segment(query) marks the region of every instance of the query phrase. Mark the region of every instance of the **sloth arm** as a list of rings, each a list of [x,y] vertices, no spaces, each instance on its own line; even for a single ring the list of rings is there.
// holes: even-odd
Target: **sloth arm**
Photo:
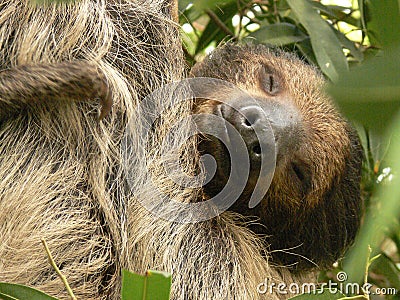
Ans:
[[[87,101],[95,99],[100,99],[102,106],[99,119],[103,118],[108,114],[111,109],[112,103],[112,97],[105,76],[94,63],[86,61],[72,61],[68,62],[28,65],[19,66],[14,68],[4,70],[0,72],[0,116],[19,109],[30,104],[38,103],[42,101],[64,100],[71,101]]]

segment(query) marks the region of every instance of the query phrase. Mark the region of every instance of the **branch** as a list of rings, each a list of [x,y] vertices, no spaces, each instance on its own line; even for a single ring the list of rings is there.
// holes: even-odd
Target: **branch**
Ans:
[[[208,16],[209,16],[211,20],[215,22],[218,27],[226,34],[236,39],[236,38],[233,32],[222,22],[214,12],[209,9],[206,9],[205,11]]]

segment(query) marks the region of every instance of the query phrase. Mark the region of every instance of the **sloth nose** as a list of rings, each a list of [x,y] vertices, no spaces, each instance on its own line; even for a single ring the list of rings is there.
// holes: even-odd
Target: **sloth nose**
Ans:
[[[276,155],[277,163],[284,156],[298,148],[299,140],[301,134],[299,113],[291,105],[274,102],[269,102],[264,100],[250,102],[241,99],[231,101],[227,104],[220,104],[220,112],[224,119],[232,124],[235,129],[239,132],[247,147],[250,159],[254,168],[260,163],[263,156],[272,154]]]
[[[265,151],[271,150],[269,147],[274,142],[266,139],[273,139],[272,135],[266,136],[268,129],[271,131],[268,127],[268,117],[261,107],[254,105],[248,105],[231,107],[229,104],[221,104],[220,108],[221,114],[225,120],[232,124],[235,129],[239,132],[241,137],[245,143],[248,150],[250,160],[253,164],[261,162],[262,154],[262,149]],[[227,132],[231,137],[232,135]]]

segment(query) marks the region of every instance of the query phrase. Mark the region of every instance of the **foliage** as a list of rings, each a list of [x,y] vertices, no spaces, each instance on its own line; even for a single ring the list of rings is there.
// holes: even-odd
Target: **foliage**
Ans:
[[[123,275],[122,286],[122,300],[167,300],[169,299],[171,283],[171,275],[167,273],[158,271],[148,271],[144,276],[133,273],[123,269],[122,277]]]
[[[371,45],[362,32],[359,9],[351,7],[345,7],[334,5],[324,5],[317,1],[289,0],[262,1],[258,0],[231,0],[205,1],[195,0],[191,5],[189,1],[180,1],[181,14],[180,21],[186,31],[183,37],[187,52],[188,61],[192,63],[199,59],[211,49],[222,42],[229,40],[234,41],[251,41],[282,47],[286,50],[296,52],[310,62],[317,64],[330,79],[337,79],[338,74],[347,70],[349,63],[360,63],[364,58],[364,53],[376,52],[375,46]],[[345,35],[340,28],[344,27],[347,31]],[[353,41],[354,37],[358,41]]]
[[[335,99],[341,109],[354,124],[358,130],[365,152],[365,157],[362,187],[366,210],[365,220],[355,245],[335,269],[320,273],[321,281],[337,280],[336,275],[345,270],[348,276],[347,282],[363,284],[367,268],[367,281],[372,284],[372,291],[382,288],[396,290],[398,294],[382,296],[386,299],[398,299],[400,288],[400,184],[399,180],[400,162],[398,155],[400,151],[400,45],[400,30],[399,1],[395,0],[382,1],[376,0],[321,1],[303,0],[247,0],[189,1],[181,0],[180,5],[180,21],[184,28],[183,37],[187,59],[190,65],[200,60],[216,46],[227,41],[263,43],[273,46],[278,46],[288,51],[294,52],[311,64],[316,64],[332,83],[328,87],[328,91]],[[370,295],[361,294],[357,298],[355,294],[347,294],[355,299],[369,299]],[[295,299],[321,299],[308,294]],[[381,254],[370,261],[369,245],[372,249],[372,255]],[[347,5],[338,4],[346,1]]]
[[[21,285],[9,283],[6,283],[0,282],[0,299],[7,300],[14,300],[19,299],[23,300],[27,299],[34,300],[57,300],[57,299],[46,294],[35,289],[31,288]]]
[[[171,275],[165,272],[148,270],[145,275],[136,274],[123,269],[122,275],[121,300],[168,300],[169,298],[171,286]],[[33,288],[21,285],[10,283],[0,282],[0,299],[5,300],[57,300],[57,299]],[[67,278],[64,276],[54,260],[46,241],[42,238],[42,242],[50,264],[62,281],[71,300],[77,300],[77,299],[69,285]]]
[[[123,269],[122,291],[121,294],[121,300],[168,300],[171,286],[171,275],[164,272],[154,271],[149,271],[144,275],[135,274]],[[33,288],[16,284],[0,282],[0,299],[7,300],[57,300],[57,299]],[[72,294],[71,299],[76,299]]]

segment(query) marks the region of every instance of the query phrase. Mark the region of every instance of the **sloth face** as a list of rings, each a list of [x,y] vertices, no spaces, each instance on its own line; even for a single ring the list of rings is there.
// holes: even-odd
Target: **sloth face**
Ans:
[[[359,225],[361,205],[359,184],[361,168],[362,152],[358,138],[354,131],[335,109],[330,100],[321,90],[323,79],[315,69],[289,54],[260,46],[248,45],[242,46],[226,45],[192,68],[191,75],[198,77],[210,77],[228,81],[246,92],[239,95],[210,90],[210,96],[196,100],[194,112],[223,118],[230,126],[215,125],[216,129],[232,140],[232,128],[239,133],[246,147],[250,165],[249,176],[243,192],[230,209],[243,215],[258,217],[260,225],[250,225],[254,231],[268,236],[267,241],[273,250],[291,249],[296,255],[288,255],[279,251],[272,255],[278,263],[293,264],[298,268],[329,264],[336,260],[353,240]],[[216,159],[217,169],[212,180],[204,186],[205,194],[212,197],[218,194],[228,181],[232,165],[232,155],[224,143],[212,136],[204,134],[199,143],[198,150],[203,154],[210,154]],[[263,156],[274,152],[276,166],[270,186],[260,204],[254,207],[248,205],[264,163]],[[213,126],[213,118],[201,120],[200,128]],[[264,137],[262,132],[271,129],[274,136]],[[215,100],[216,94],[224,99],[223,103]]]

